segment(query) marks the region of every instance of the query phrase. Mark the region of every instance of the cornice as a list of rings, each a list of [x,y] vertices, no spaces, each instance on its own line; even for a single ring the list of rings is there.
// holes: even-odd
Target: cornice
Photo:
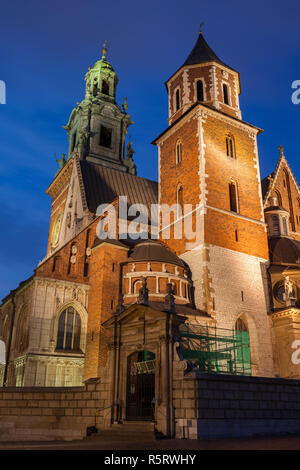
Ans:
[[[47,189],[46,192],[49,195],[54,199],[58,196],[67,185],[70,179],[74,162],[74,158],[71,158],[54,179],[53,181]]]

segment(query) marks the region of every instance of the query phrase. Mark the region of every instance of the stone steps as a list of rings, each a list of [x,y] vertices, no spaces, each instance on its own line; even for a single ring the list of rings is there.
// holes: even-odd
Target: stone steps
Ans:
[[[124,442],[127,441],[142,442],[155,440],[154,429],[154,423],[147,421],[127,421],[122,424],[113,424],[110,428],[103,430],[99,430],[98,433],[94,433],[86,439],[99,440],[108,440],[113,442],[120,441]]]

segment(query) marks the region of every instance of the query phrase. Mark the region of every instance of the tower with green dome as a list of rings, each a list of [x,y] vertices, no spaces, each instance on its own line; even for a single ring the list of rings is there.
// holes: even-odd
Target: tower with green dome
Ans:
[[[125,150],[125,140],[128,128],[133,122],[129,114],[127,114],[127,99],[125,98],[121,108],[116,101],[116,93],[118,81],[118,77],[107,58],[106,40],[102,50],[102,58],[95,63],[94,67],[89,69],[85,77],[86,84],[85,97],[81,103],[77,103],[70,116],[68,123],[64,127],[68,133],[69,144],[68,155],[68,160],[77,154],[80,160],[85,160],[132,174],[136,175],[136,167],[132,158],[133,152],[130,142],[127,146],[127,153]]]

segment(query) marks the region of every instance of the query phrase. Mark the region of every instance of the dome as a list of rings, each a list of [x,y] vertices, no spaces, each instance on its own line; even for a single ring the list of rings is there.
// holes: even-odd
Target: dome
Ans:
[[[174,264],[182,267],[186,267],[185,263],[178,256],[165,246],[161,242],[152,240],[144,240],[137,243],[134,247],[130,253],[129,260],[134,262],[141,261],[154,262],[154,261],[158,262]]]
[[[277,237],[274,237],[269,240],[270,258],[272,263],[285,264],[295,264],[299,265],[300,261],[300,242],[290,238],[285,237],[281,238]]]

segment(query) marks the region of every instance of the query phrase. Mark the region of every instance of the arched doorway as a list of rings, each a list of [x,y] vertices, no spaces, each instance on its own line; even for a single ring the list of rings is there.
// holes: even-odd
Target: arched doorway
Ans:
[[[250,350],[249,331],[248,326],[246,322],[243,318],[239,317],[236,321],[235,326],[236,336],[238,341],[238,345],[236,353],[237,365],[239,372],[243,374],[247,375],[251,374],[251,357]]]
[[[127,389],[126,412],[126,420],[151,420],[153,417],[153,399],[155,395],[155,354],[149,351],[137,351],[130,355],[127,362]]]

